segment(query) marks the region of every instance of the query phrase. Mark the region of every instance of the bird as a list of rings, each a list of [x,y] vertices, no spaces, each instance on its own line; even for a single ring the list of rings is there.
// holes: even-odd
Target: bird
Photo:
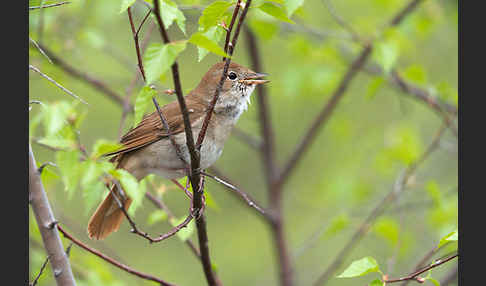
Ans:
[[[145,116],[140,123],[120,138],[121,147],[117,150],[106,154],[117,169],[124,169],[140,181],[149,174],[154,174],[167,179],[177,179],[186,176],[188,171],[186,162],[190,162],[190,155],[186,144],[186,140],[183,117],[178,101],[176,100],[161,107],[161,112],[165,117],[170,133],[165,129],[157,110]],[[224,145],[236,123],[244,111],[248,109],[251,95],[257,85],[270,82],[264,78],[268,74],[255,72],[235,62],[231,62],[228,67],[219,97],[214,107],[213,113],[200,149],[200,169],[205,169],[211,166],[221,156]],[[126,212],[130,206],[132,200],[123,190],[119,190],[119,184],[112,184],[111,190],[92,215],[88,223],[87,232],[90,239],[101,240],[119,229],[124,217],[124,213],[117,201],[122,202]],[[198,136],[224,70],[225,62],[220,62],[215,64],[206,72],[197,86],[184,97],[194,138]],[[169,133],[179,148],[180,154],[169,137]]]

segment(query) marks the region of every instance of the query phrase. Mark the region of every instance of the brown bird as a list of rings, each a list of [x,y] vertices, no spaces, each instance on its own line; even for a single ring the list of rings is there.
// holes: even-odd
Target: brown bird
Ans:
[[[122,148],[106,155],[116,155],[109,160],[116,164],[116,168],[120,168],[130,172],[138,181],[152,173],[168,179],[176,179],[186,176],[186,164],[180,159],[156,110],[143,118],[137,126],[129,131],[121,138]],[[221,155],[224,144],[243,111],[247,110],[251,95],[256,85],[268,82],[268,80],[261,79],[267,74],[255,72],[236,63],[232,62],[229,67],[219,98],[215,106],[200,153],[200,164],[201,170],[210,167]],[[188,94],[185,98],[194,138],[197,138],[221,77],[224,66],[224,61],[212,66],[203,77],[197,87]],[[90,238],[103,239],[111,233],[117,231],[124,217],[123,211],[119,207],[112,194],[114,192],[127,210],[132,202],[126,194],[113,185],[112,190],[98,207],[90,219],[87,230]],[[166,119],[171,133],[180,149],[185,162],[190,162],[190,157],[186,143],[183,118],[178,102],[174,101],[162,107],[161,111]]]

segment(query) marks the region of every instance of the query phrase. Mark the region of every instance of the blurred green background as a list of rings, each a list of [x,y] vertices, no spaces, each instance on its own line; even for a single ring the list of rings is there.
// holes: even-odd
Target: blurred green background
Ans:
[[[294,268],[296,285],[311,285],[330,263],[370,212],[392,188],[401,171],[425,151],[441,124],[441,119],[428,106],[399,91],[381,77],[360,72],[296,169],[284,189],[284,208],[285,230]],[[264,72],[269,74],[268,97],[276,140],[276,160],[281,165],[285,163],[315,117],[325,104],[360,48],[331,16],[323,1],[307,0],[291,17],[293,25],[266,15],[256,8],[249,11],[247,22],[257,36]],[[334,275],[338,275],[353,261],[366,256],[375,257],[384,273],[396,278],[410,273],[421,258],[438,244],[441,237],[457,229],[458,154],[457,138],[447,130],[439,147],[419,168],[403,194],[391,204]],[[29,36],[47,47],[72,66],[95,77],[123,96],[138,70],[134,44],[126,12],[119,13],[122,1],[74,1],[63,6],[29,11]],[[394,68],[406,79],[457,107],[458,67],[458,1],[427,0],[397,28],[386,32],[386,37],[378,42],[372,60],[385,68]],[[83,188],[78,188],[69,199],[58,167],[47,166],[43,181],[56,218],[79,239],[136,269],[179,285],[206,285],[201,265],[180,238],[175,237],[154,245],[130,233],[128,223],[124,222],[119,230],[102,242],[89,240],[85,231],[88,220],[98,202],[88,201]],[[210,253],[218,274],[225,285],[278,285],[278,273],[273,238],[269,228],[249,207],[212,180],[207,180],[207,190],[212,200],[206,211]],[[117,141],[122,108],[85,82],[74,78],[42,56],[34,46],[30,45],[28,62],[88,102],[89,106],[77,103],[73,108],[77,114],[85,114],[78,127],[81,142],[90,153],[98,139]],[[269,204],[262,162],[257,151],[232,135],[215,165],[265,207]],[[378,35],[393,15],[409,2],[401,0],[333,1],[336,12],[366,39]],[[56,162],[56,153],[34,142],[43,137],[46,127],[33,121],[44,109],[63,101],[72,105],[75,100],[33,71],[29,71],[29,100],[40,100],[44,105],[33,105],[29,115],[31,144],[38,163]],[[74,246],[70,257],[78,285],[153,285],[116,268]],[[211,65],[222,59],[211,53],[198,63],[197,47],[189,45],[177,58],[184,91],[189,92]],[[168,30],[172,41],[188,39],[197,29],[201,8],[210,5],[210,1],[176,0],[186,18],[186,35],[174,24]],[[154,178],[153,183],[164,190],[162,199],[178,217],[186,216],[189,203],[185,195],[166,180]],[[33,215],[30,210],[30,280],[34,278],[46,256]],[[166,221],[148,222],[156,208],[148,201],[144,201],[134,216],[138,226],[154,235],[168,231],[171,227]],[[256,101],[254,97],[250,109],[239,119],[238,128],[257,137],[260,133]],[[357,278],[332,278],[327,285],[363,285],[380,276],[374,273]],[[241,34],[232,60],[250,67],[245,35]],[[439,280],[458,263],[454,261],[432,270],[432,276]],[[141,1],[132,6],[136,26],[145,15],[146,9]],[[155,85],[159,91],[173,87],[170,73],[165,73]],[[48,269],[37,285],[54,285],[52,274]],[[157,97],[160,105],[175,100],[175,96],[161,93]],[[162,43],[158,30],[154,28],[149,43]],[[131,97],[133,103],[143,83],[138,80]],[[141,32],[142,41],[153,21],[150,17]],[[134,122],[130,114],[124,127],[125,132]],[[454,251],[453,246],[442,250],[435,257]],[[342,54],[343,49],[351,51],[352,58]],[[197,236],[192,232],[190,238],[197,246]],[[39,5],[41,1],[29,1],[29,6]],[[104,193],[93,195],[99,201]],[[155,109],[150,103],[147,112]]]

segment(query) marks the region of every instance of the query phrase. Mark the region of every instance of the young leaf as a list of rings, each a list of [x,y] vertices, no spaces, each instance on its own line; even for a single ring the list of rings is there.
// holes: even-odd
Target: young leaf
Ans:
[[[458,239],[458,231],[456,230],[448,234],[442,238],[441,239],[437,247],[438,248],[442,247],[445,244],[451,241],[457,241]]]
[[[125,170],[121,169],[110,170],[110,174],[114,177],[120,182],[121,186],[126,193],[132,200],[131,205],[128,211],[129,214],[133,216],[136,210],[141,204],[146,191],[145,185],[139,183],[135,177],[131,174]]]
[[[150,45],[147,49],[144,57],[145,69],[147,80],[147,84],[150,84],[157,80],[164,72],[168,71],[171,66],[174,62],[180,52],[181,53],[186,47],[186,40],[181,42],[176,42],[164,45],[159,44],[155,43]]]
[[[149,215],[148,220],[148,224],[151,225],[152,225],[157,222],[166,220],[167,218],[167,214],[165,211],[161,210],[155,210]]]
[[[121,7],[119,13],[123,13],[125,11],[131,6],[135,3],[136,0],[123,0],[121,4]]]
[[[186,35],[185,26],[185,19],[186,21],[184,14],[177,8],[177,4],[174,2],[170,0],[161,0],[160,3],[160,13],[166,29],[168,29],[174,21],[175,20],[178,26],[182,32]]]
[[[265,3],[259,7],[259,9],[267,14],[272,16],[282,21],[294,24],[292,20],[288,18],[286,14],[281,7],[274,4],[270,2]]]
[[[389,41],[387,42],[379,42],[376,46],[375,50],[373,53],[373,57],[381,66],[386,74],[388,74],[394,66],[398,58],[399,51],[398,46],[394,43]]]
[[[95,142],[92,153],[91,154],[91,158],[97,158],[103,155],[104,154],[115,151],[121,147],[122,146],[120,143],[114,142],[109,141],[104,139],[100,139]]]
[[[371,272],[379,272],[379,267],[375,259],[371,257],[368,256],[363,258],[359,260],[353,261],[350,266],[344,270],[344,272],[340,274],[337,278],[345,278],[361,276]]]
[[[211,52],[224,57],[228,57],[228,56],[220,46],[215,42],[209,39],[200,32],[198,32],[193,34],[189,40],[189,42],[197,46],[205,49]]]
[[[215,1],[204,9],[198,21],[201,31],[204,32],[210,28],[217,25],[221,19],[224,15],[227,9],[233,5],[233,2],[219,1]]]
[[[374,98],[378,91],[383,85],[385,81],[383,77],[375,77],[369,84],[367,89],[366,96],[365,94],[366,99],[370,100]]]
[[[336,234],[348,226],[350,223],[349,217],[345,214],[341,214],[333,218],[329,225],[324,234],[324,236],[328,237],[332,236]]]
[[[73,194],[77,187],[80,177],[80,161],[79,163],[80,154],[78,150],[74,150],[72,151],[60,151],[56,152],[56,163],[60,171],[62,176],[62,180],[65,186],[65,189],[68,193],[68,198],[71,198]]]
[[[304,1],[305,0],[284,0],[285,4],[285,5],[287,12],[288,17],[292,17],[291,16],[299,7],[303,5]]]
[[[210,28],[206,31],[201,34],[218,45],[217,44],[222,38],[224,34],[224,30],[218,26],[214,26]],[[198,60],[199,62],[210,52],[206,49],[202,47],[198,46],[197,46],[198,52]]]
[[[134,122],[133,127],[137,126],[141,121],[145,112],[150,104],[152,97],[156,95],[157,93],[155,90],[148,86],[146,86],[141,89],[136,98],[134,108]]]

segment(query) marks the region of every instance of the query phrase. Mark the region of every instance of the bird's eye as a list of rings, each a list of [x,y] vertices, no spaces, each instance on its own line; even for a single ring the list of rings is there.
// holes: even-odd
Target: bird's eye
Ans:
[[[231,80],[235,80],[237,77],[236,73],[235,72],[231,72],[228,74],[228,78]]]

